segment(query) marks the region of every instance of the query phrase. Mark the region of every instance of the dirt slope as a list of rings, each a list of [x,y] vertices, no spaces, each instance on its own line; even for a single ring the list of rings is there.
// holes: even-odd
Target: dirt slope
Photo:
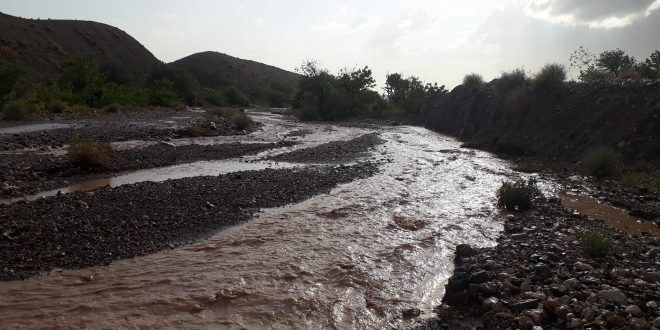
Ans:
[[[257,62],[233,57],[222,53],[209,51],[194,54],[169,64],[173,67],[183,70],[193,75],[198,82],[205,88],[219,88],[233,85],[242,91],[250,93],[260,90],[281,89],[292,91],[296,90],[299,79],[299,75],[295,73]]]
[[[98,59],[101,63],[118,65],[127,69],[138,79],[143,79],[154,65],[158,64],[159,60],[139,42],[122,30],[105,24],[87,21],[61,20],[36,20],[19,18],[0,13],[0,61],[19,65],[25,68],[30,76],[36,79],[51,74],[56,73],[63,63],[75,56],[88,56]]]

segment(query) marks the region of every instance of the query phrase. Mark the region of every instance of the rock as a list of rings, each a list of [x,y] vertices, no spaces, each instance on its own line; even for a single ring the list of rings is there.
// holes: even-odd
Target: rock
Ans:
[[[76,205],[80,208],[86,209],[89,208],[88,204],[85,202],[80,200],[76,202]]]
[[[535,299],[529,299],[525,300],[519,301],[510,306],[512,309],[518,311],[518,312],[522,312],[523,310],[534,309],[538,307],[538,301]]]
[[[543,319],[543,315],[544,311],[541,309],[533,309],[524,312],[524,315],[530,318],[534,323],[535,324],[541,324],[541,323]]]
[[[536,278],[542,281],[552,276],[552,271],[551,269],[548,265],[541,263],[534,265],[534,273]]]
[[[579,262],[575,262],[573,265],[574,270],[579,271],[589,271],[594,269],[591,265],[584,263],[577,261]]]
[[[650,301],[646,303],[646,307],[651,310],[656,310],[658,309],[658,305],[657,302],[653,301]]]
[[[415,318],[420,316],[421,314],[421,310],[417,308],[411,308],[407,309],[404,309],[402,312],[402,316],[405,318]]]
[[[565,305],[561,305],[561,306],[555,308],[554,311],[554,315],[555,315],[560,318],[565,319],[568,314],[571,311],[569,307]]]
[[[482,310],[485,312],[487,312],[491,310],[495,310],[495,306],[499,304],[499,299],[495,297],[489,297],[482,302]]]
[[[608,328],[612,328],[616,329],[625,327],[627,323],[626,321],[627,320],[622,317],[618,315],[611,315],[606,317],[606,321]]]
[[[477,284],[482,284],[488,282],[489,278],[490,278],[487,272],[485,271],[479,271],[479,272],[472,274],[469,279],[470,283]]]
[[[581,317],[586,320],[586,321],[591,322],[595,319],[596,315],[596,310],[594,307],[584,308],[581,314]]]
[[[660,328],[660,317],[656,317],[654,321],[653,322],[653,326],[657,328]]]
[[[524,316],[518,318],[518,324],[519,328],[517,329],[526,330],[532,330],[535,324],[534,323],[529,317]]]
[[[635,305],[631,305],[625,308],[625,312],[633,316],[638,316],[642,313],[641,309],[637,306]]]
[[[456,246],[456,256],[459,257],[469,257],[473,256],[477,253],[476,252],[470,245],[466,244],[461,244]]]
[[[572,278],[565,280],[563,283],[564,287],[565,285],[566,287],[574,290],[575,289],[581,284],[580,281],[574,278]]]
[[[660,272],[648,272],[642,271],[641,273],[640,271],[640,276],[643,280],[647,282],[652,283],[660,282]]]
[[[546,300],[547,298],[545,294],[537,292],[525,292],[524,294],[523,292],[523,297],[529,299],[536,299],[536,300],[541,302]]]
[[[604,300],[608,302],[615,303],[619,305],[623,305],[629,302],[626,296],[620,291],[616,289],[611,289],[613,290],[603,290],[599,292],[598,291],[597,297]]]

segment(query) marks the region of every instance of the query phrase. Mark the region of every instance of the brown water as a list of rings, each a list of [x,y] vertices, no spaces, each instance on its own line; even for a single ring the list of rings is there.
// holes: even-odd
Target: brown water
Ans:
[[[399,327],[405,324],[400,318],[402,308],[419,307],[427,314],[441,299],[446,281],[453,269],[453,252],[456,244],[469,243],[475,246],[492,246],[503,227],[494,205],[494,192],[510,172],[508,164],[484,152],[462,150],[456,140],[417,127],[394,127],[378,129],[387,141],[375,154],[384,164],[380,174],[337,187],[331,192],[291,206],[266,210],[254,220],[225,230],[201,243],[115,263],[110,266],[66,271],[22,281],[0,283],[0,319],[4,328],[47,328],[206,329],[210,328],[247,329],[353,329]],[[304,144],[357,136],[374,130],[291,123],[272,115],[262,115],[257,119],[266,123],[265,130],[283,131],[305,128],[316,132],[300,139]]]
[[[597,200],[587,195],[577,195],[565,193],[561,196],[563,206],[590,217],[604,222],[613,228],[617,229],[625,233],[632,234],[640,234],[644,232],[660,237],[660,229],[654,224],[650,223],[629,215],[626,211],[601,203]]]

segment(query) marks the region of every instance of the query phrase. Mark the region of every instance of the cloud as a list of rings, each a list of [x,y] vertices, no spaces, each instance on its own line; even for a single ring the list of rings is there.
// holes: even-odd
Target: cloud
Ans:
[[[627,26],[638,20],[649,16],[654,11],[660,8],[660,0],[532,0],[527,6],[525,11],[528,16],[553,23],[561,24],[569,26],[587,26],[593,28],[613,28]]]

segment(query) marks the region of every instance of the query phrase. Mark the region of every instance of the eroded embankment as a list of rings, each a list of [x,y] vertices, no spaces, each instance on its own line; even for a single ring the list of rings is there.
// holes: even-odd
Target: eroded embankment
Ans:
[[[524,98],[516,102],[507,101],[507,95],[498,95],[491,83],[478,90],[470,90],[462,86],[457,87],[445,97],[429,102],[429,110],[423,121],[429,128],[458,137],[471,145],[491,151],[514,156],[539,156],[543,158],[572,162],[580,160],[586,151],[592,148],[604,146],[620,151],[630,162],[638,160],[660,161],[660,81],[609,80],[589,83],[569,82],[554,90],[529,90]]]

